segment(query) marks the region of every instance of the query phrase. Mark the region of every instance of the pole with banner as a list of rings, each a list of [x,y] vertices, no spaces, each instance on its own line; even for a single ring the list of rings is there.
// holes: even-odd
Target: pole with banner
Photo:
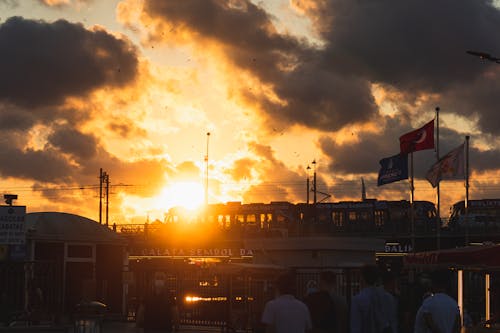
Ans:
[[[437,212],[436,223],[436,248],[438,251],[441,247],[440,230],[441,226],[440,203],[440,185],[438,182],[436,189]],[[440,108],[436,106],[436,157],[436,161],[439,161],[440,157],[439,148],[439,114]]]
[[[415,221],[414,214],[414,175],[413,156],[413,152],[411,152],[410,155],[410,219],[411,237],[412,251],[415,252]]]
[[[415,251],[415,235],[414,206],[414,181],[413,152],[429,149],[434,149],[435,145],[434,140],[434,118],[432,120],[420,128],[407,133],[403,135],[399,138],[400,144],[400,150],[401,154],[410,154],[410,219],[411,239],[413,251]]]
[[[465,246],[469,246],[469,223],[468,212],[469,190],[469,146],[470,136],[466,136],[465,158],[465,200],[464,204],[465,214]]]

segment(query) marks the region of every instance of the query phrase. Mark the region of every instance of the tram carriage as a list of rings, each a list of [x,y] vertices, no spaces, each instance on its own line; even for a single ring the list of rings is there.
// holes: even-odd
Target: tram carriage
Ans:
[[[447,227],[453,230],[457,231],[465,228],[466,224],[471,231],[482,232],[500,231],[500,199],[481,199],[479,200],[469,200],[467,206],[467,214],[465,210],[465,201],[460,201],[454,204],[450,209],[450,218]]]
[[[361,201],[347,201],[331,203],[318,203],[314,204],[281,202],[242,204],[238,202],[230,202],[223,204],[209,205],[207,217],[210,225],[215,225],[224,230],[238,230],[239,234],[248,237],[276,236],[280,237],[337,234],[393,234],[410,232],[412,219],[410,203],[405,200],[395,201],[368,199]],[[414,206],[413,224],[417,232],[431,232],[436,230],[436,210],[434,204],[428,201],[415,201]]]

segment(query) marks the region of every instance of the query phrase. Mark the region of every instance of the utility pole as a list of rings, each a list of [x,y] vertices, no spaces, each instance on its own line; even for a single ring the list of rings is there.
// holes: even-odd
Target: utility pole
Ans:
[[[105,173],[106,192],[106,216],[105,223],[106,227],[108,227],[109,205],[109,174]]]
[[[103,190],[102,186],[103,182],[103,172],[102,168],[100,168],[99,183],[99,224],[102,224],[102,194]]]
[[[102,204],[103,194],[103,184],[105,184],[104,194],[105,196],[105,225],[108,226],[109,198],[109,174],[106,172],[101,168],[100,167],[99,184],[99,224],[103,224],[102,217],[102,208],[103,202]]]

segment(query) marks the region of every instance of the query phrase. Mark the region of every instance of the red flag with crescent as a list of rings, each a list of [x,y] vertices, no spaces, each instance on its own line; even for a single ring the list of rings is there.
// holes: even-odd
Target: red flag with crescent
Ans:
[[[400,142],[400,150],[402,154],[407,154],[412,152],[434,148],[434,119],[428,123],[416,130],[410,132],[403,135],[399,138]]]

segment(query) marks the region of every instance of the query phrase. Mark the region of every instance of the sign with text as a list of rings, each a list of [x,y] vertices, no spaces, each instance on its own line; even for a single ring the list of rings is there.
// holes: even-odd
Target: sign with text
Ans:
[[[386,242],[385,247],[385,252],[388,253],[408,253],[412,252],[412,248],[411,244],[407,244],[396,242]]]
[[[152,247],[147,248],[131,248],[129,255],[131,257],[162,257],[183,258],[202,257],[200,258],[221,257],[237,258],[246,257],[252,257],[254,252],[250,249],[238,248],[239,249],[231,248],[174,248]]]
[[[26,217],[26,206],[0,206],[0,244],[25,244],[26,240],[25,215]]]

